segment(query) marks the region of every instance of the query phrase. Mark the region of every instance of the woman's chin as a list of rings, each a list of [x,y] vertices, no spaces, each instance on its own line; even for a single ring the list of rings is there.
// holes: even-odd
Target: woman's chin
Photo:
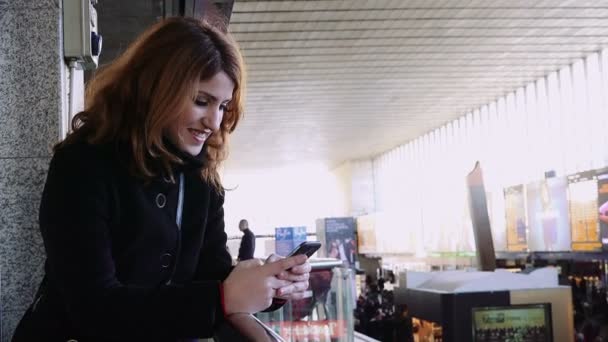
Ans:
[[[184,149],[184,151],[187,153],[192,156],[196,156],[200,154],[202,150],[202,146],[189,146]]]

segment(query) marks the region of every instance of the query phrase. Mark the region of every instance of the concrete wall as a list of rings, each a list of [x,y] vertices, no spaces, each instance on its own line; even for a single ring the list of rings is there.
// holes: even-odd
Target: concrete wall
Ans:
[[[62,56],[60,0],[28,0],[18,1],[0,0],[0,244],[0,290],[2,341],[9,341],[16,324],[30,303],[43,273],[44,255],[38,225],[38,207],[51,153],[51,147],[59,138],[65,99],[66,72]]]

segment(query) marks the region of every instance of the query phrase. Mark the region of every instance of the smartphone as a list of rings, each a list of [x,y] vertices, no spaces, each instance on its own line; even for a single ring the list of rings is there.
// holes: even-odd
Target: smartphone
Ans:
[[[321,243],[317,241],[307,241],[303,242],[291,251],[287,256],[287,257],[291,257],[291,256],[303,254],[307,255],[307,257],[311,257],[321,246]]]

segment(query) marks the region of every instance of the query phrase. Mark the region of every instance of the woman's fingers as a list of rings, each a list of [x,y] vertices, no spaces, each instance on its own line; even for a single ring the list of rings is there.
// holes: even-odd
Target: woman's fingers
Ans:
[[[237,267],[243,267],[247,268],[260,266],[264,264],[260,259],[255,258],[250,260],[240,261],[237,265]]]
[[[291,273],[300,274],[310,273],[311,269],[311,266],[309,262],[308,261],[298,266],[294,266],[290,271]]]
[[[301,299],[308,298],[312,297],[313,294],[312,291],[308,290],[306,291],[298,292],[285,296],[286,299],[296,300]]]
[[[303,281],[308,280],[309,274],[311,270],[311,264],[307,261],[300,265],[295,266],[288,270],[283,271],[276,276],[281,279],[285,279],[293,281]]]
[[[299,282],[308,281],[309,279],[309,273],[300,274],[296,274],[289,272],[282,272],[276,277],[282,280],[287,280],[293,282]]]
[[[297,255],[291,257],[280,259],[274,262],[268,262],[261,267],[262,274],[267,276],[270,275],[275,276],[279,274],[284,271],[287,271],[292,268],[305,264],[307,261],[307,257],[304,255]]]
[[[278,296],[284,296],[291,295],[291,294],[305,291],[308,289],[309,285],[308,281],[303,281],[299,282],[295,282],[287,286],[283,287],[282,287],[276,291]]]
[[[268,307],[275,296],[291,299],[304,298],[303,294],[309,286],[308,282],[310,266],[305,255],[299,255],[286,258],[278,256],[270,256],[265,263],[258,259],[249,260],[238,263],[223,284],[224,298],[224,305],[226,313],[255,313]]]
[[[279,279],[275,277],[271,277],[270,279],[269,277],[269,287],[273,289],[279,289],[287,287],[293,284],[293,282],[292,281]]]
[[[276,255],[277,254],[272,254],[266,259],[266,263],[271,263],[279,260],[284,258],[284,257]]]

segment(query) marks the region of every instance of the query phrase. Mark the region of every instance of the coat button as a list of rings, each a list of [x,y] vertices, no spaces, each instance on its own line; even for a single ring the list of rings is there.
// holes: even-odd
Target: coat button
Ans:
[[[169,253],[164,253],[166,254],[162,254],[160,258],[161,266],[163,268],[168,268],[171,264],[172,259],[172,255]]]
[[[158,207],[159,208],[163,208],[166,204],[166,197],[164,194],[160,193],[156,196],[156,204]]]

